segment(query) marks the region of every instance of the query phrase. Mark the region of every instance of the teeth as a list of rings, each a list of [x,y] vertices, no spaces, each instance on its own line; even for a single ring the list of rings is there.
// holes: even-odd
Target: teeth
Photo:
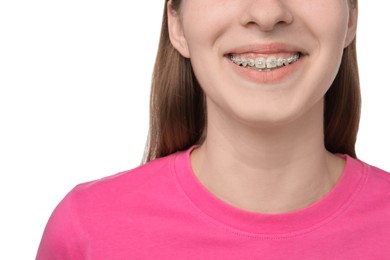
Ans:
[[[257,58],[255,64],[256,62],[255,66],[256,68],[261,69],[265,69],[266,67],[266,62],[265,58]]]
[[[279,58],[277,61],[277,66],[280,67],[284,65],[285,63],[285,59],[283,58]]]
[[[269,71],[270,69],[274,69],[282,67],[290,64],[296,61],[300,58],[300,54],[297,53],[290,57],[286,58],[276,58],[275,56],[271,56],[267,58],[262,57],[255,59],[247,59],[231,55],[231,58],[232,62],[238,65],[249,68],[249,69],[260,70],[264,70]]]
[[[267,60],[266,65],[267,63],[267,68],[272,69],[272,68],[276,68],[277,66],[277,59],[274,57],[268,57]]]

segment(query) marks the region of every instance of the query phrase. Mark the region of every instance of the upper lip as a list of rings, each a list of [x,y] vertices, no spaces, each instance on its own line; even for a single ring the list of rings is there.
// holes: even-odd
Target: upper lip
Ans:
[[[229,50],[226,54],[240,54],[249,53],[268,54],[272,54],[288,52],[298,52],[302,54],[306,54],[306,51],[304,49],[294,45],[285,43],[268,43],[266,44],[248,44],[235,47]]]

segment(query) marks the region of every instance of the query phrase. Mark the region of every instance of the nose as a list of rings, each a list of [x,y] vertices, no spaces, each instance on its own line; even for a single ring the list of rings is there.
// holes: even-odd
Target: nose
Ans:
[[[284,0],[247,0],[248,2],[246,9],[242,14],[240,21],[242,25],[246,27],[251,26],[257,26],[261,30],[265,32],[272,31],[277,26],[283,24],[291,24],[293,20],[293,16],[291,11],[286,3],[284,3]]]

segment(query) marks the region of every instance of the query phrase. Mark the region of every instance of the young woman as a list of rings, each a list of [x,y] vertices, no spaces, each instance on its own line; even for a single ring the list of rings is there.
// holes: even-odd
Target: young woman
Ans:
[[[167,2],[164,14],[160,44],[153,79],[151,99],[151,124],[144,165],[130,171],[76,186],[55,209],[46,227],[36,259],[311,259],[390,259],[390,174],[356,159],[354,148],[360,115],[360,96],[355,44],[357,17],[357,2],[353,0],[172,0]]]

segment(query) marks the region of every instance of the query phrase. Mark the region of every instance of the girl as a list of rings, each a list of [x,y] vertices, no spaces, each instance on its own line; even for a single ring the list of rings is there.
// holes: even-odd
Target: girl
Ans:
[[[390,240],[390,174],[356,159],[354,147],[359,123],[360,97],[355,45],[357,18],[357,2],[353,0],[169,0],[166,5],[159,48],[153,78],[151,100],[151,124],[144,165],[130,171],[76,186],[55,209],[46,227],[38,252],[38,259],[390,259],[388,244]]]

